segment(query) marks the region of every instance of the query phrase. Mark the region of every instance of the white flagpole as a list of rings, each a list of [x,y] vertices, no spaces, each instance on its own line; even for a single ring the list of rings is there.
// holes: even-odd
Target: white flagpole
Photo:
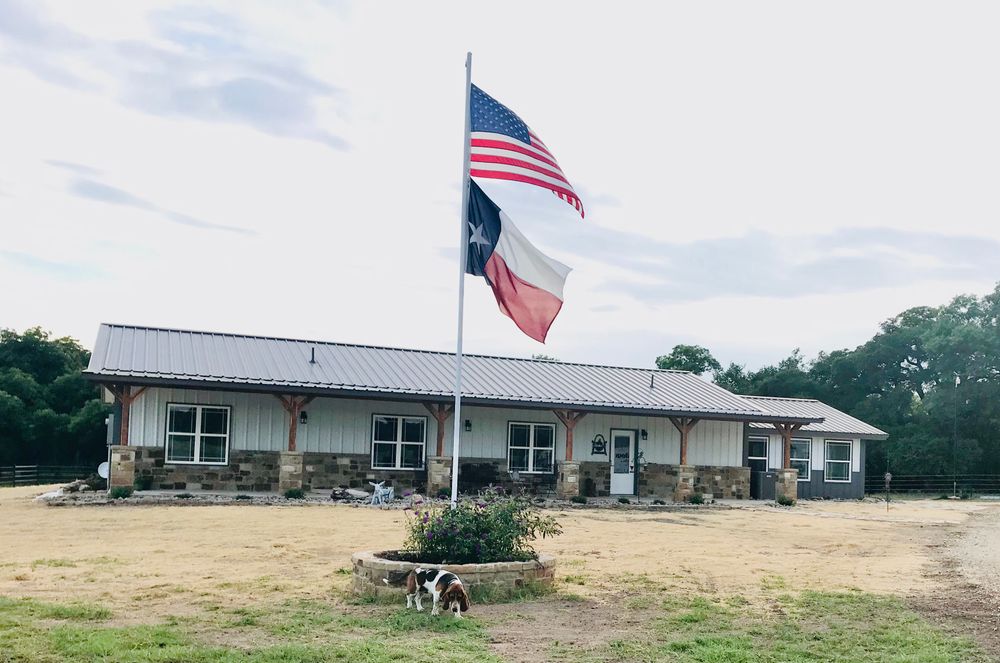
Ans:
[[[460,213],[460,248],[456,361],[454,400],[454,414],[451,490],[451,505],[453,509],[457,505],[460,444],[460,435],[462,426],[461,411],[463,327],[464,295],[464,287],[468,248],[468,206],[470,183],[471,117],[470,103],[471,99],[471,76],[472,54],[468,51],[466,63],[464,150],[462,182],[462,203]]]

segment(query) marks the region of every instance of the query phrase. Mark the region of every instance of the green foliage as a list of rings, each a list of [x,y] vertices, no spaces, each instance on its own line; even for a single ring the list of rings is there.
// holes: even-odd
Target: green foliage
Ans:
[[[587,497],[582,495],[575,495],[570,498],[571,503],[582,504],[586,504],[588,501]]]
[[[241,501],[249,501],[253,499],[254,498],[250,495],[244,494],[237,494],[235,498],[236,500]]]
[[[184,493],[180,493],[176,495],[175,496],[176,499],[191,499],[195,496],[193,494],[186,492]]]
[[[652,502],[653,505],[666,505],[665,501],[661,499],[654,499]]]
[[[418,561],[436,564],[450,563],[455,564],[529,560],[536,556],[530,543],[537,538],[558,535],[562,530],[553,517],[541,514],[525,497],[507,496],[496,489],[489,489],[476,498],[461,499],[455,508],[416,510],[408,522],[407,550],[412,552]]]
[[[692,493],[688,498],[688,503],[696,505],[700,505],[705,503],[704,495],[701,493]]]
[[[750,371],[736,363],[713,371],[713,379],[718,385],[740,394],[816,398],[887,431],[890,439],[866,447],[866,468],[869,475],[880,475],[888,469],[898,476],[949,473],[968,474],[1000,473],[1000,285],[984,297],[963,295],[940,307],[913,307],[885,321],[872,339],[856,348],[823,352],[809,361],[797,350],[777,364]]]
[[[19,333],[8,329],[0,331],[0,465],[19,464],[61,465],[95,463],[104,459],[106,429],[104,421],[110,409],[100,399],[99,390],[81,376],[90,355],[74,339],[54,337],[37,327]]]
[[[151,490],[153,483],[153,478],[150,476],[137,476],[134,481],[134,486],[135,490]]]
[[[442,487],[437,492],[435,495],[438,499],[450,499],[451,495],[451,491],[450,488]]]
[[[795,505],[796,500],[786,495],[778,495],[776,499],[776,503],[782,506],[791,507]]]
[[[122,486],[118,486],[111,489],[110,494],[111,499],[126,499],[130,497],[134,492],[133,488],[129,487]]]
[[[708,349],[701,346],[680,344],[674,346],[670,354],[657,357],[656,366],[661,369],[667,369],[689,371],[696,374],[701,375],[710,371],[721,371],[721,366]]]
[[[284,492],[284,497],[288,499],[293,499],[300,500],[305,498],[305,493],[303,489],[299,488],[290,488]]]
[[[617,501],[621,504],[630,504],[630,502],[629,498],[625,497],[619,497]]]

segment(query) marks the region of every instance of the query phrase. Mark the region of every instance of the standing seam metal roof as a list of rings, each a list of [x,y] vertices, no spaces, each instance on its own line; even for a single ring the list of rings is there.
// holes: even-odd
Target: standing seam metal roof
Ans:
[[[818,400],[775,397],[743,396],[743,398],[773,413],[799,417],[820,417],[823,421],[802,426],[802,432],[849,435],[870,439],[884,439],[888,437],[887,433]],[[750,423],[751,428],[763,428],[774,429],[767,423]]]
[[[102,324],[86,374],[94,380],[130,378],[137,383],[176,382],[201,385],[246,385],[293,388],[346,393],[377,393],[422,396],[443,400],[453,393],[455,355],[449,353],[255,336],[111,324]],[[810,416],[777,414],[688,372],[629,368],[477,355],[464,355],[463,397],[476,401],[544,404],[697,415],[713,415],[731,418],[774,420],[816,420]],[[309,363],[314,348],[316,363]]]

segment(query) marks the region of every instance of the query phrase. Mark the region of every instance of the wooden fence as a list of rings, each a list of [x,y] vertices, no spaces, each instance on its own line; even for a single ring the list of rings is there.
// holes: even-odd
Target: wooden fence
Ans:
[[[96,463],[92,466],[58,466],[24,465],[0,466],[0,486],[13,486],[67,483],[76,479],[87,477],[96,472]]]

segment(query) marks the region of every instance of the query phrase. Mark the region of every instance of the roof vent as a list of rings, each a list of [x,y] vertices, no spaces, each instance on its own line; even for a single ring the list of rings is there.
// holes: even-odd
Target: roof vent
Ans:
[[[311,353],[310,364],[314,364],[316,363],[315,354],[315,347],[311,347]]]
[[[655,377],[655,373],[651,373],[650,376],[650,389],[656,388],[655,387],[654,381]]]

